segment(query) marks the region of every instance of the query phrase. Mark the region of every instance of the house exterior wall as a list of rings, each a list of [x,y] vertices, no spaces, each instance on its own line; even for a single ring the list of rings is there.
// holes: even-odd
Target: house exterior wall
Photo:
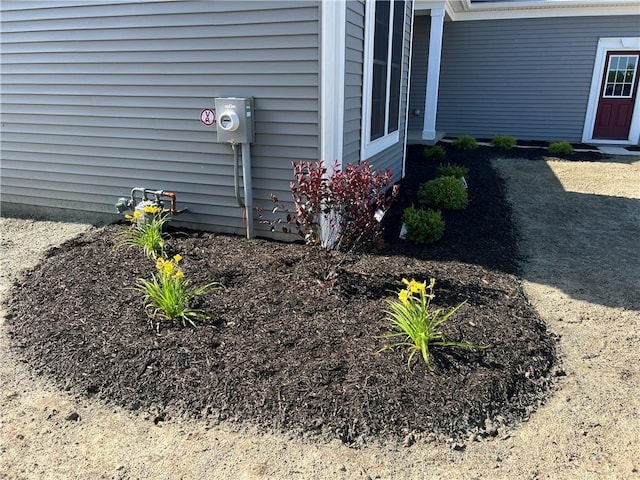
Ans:
[[[411,64],[411,85],[409,105],[408,127],[410,132],[416,132],[421,133],[424,125],[424,118],[428,61],[429,39],[431,17],[427,15],[422,15],[415,18],[414,23],[413,46]]]
[[[364,52],[365,6],[364,1],[347,1],[347,9],[345,71],[345,120],[343,158],[343,165],[361,160],[362,120]],[[391,169],[394,175],[394,181],[401,179],[404,159],[406,116],[411,44],[412,10],[412,1],[406,1],[404,29],[404,39],[403,62],[400,98],[400,119],[399,126],[400,138],[398,143],[371,157],[366,159],[370,163],[378,170]]]
[[[362,94],[364,61],[363,56],[364,48],[365,6],[362,1],[348,1],[346,6],[345,71],[344,137],[343,156],[343,165],[360,161],[362,112]]]
[[[215,96],[255,96],[255,142],[252,147],[254,206],[269,206],[271,192],[284,198],[290,193],[291,161],[319,159],[319,3],[302,1],[278,2],[212,2],[190,1],[164,2],[88,1],[2,2],[2,209],[24,205],[38,210],[52,207],[104,214],[115,211],[113,206],[118,197],[127,196],[133,187],[171,190],[177,194],[179,208],[188,207],[191,211],[175,219],[214,230],[243,233],[242,210],[235,201],[232,150],[228,145],[215,143],[216,129],[200,124],[200,110],[213,107]]]
[[[579,17],[514,19],[445,22],[436,129],[449,136],[470,135],[486,139],[498,134],[508,134],[524,140],[556,140],[581,141],[583,131],[597,44],[600,37],[637,36],[640,16],[622,16],[596,17]],[[414,75],[411,88],[425,89]]]

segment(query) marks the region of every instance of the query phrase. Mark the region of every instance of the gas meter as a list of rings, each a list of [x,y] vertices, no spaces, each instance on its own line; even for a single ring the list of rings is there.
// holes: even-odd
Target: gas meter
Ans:
[[[217,128],[218,142],[223,143],[249,144],[254,142],[253,97],[245,98],[228,97],[226,98],[215,98],[215,104],[217,123]]]

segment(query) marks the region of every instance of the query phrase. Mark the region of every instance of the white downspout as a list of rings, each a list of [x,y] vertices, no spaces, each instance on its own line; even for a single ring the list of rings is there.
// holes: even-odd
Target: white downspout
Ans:
[[[344,112],[346,45],[346,0],[321,1],[320,91],[320,157],[327,169],[327,175],[332,174],[334,162],[338,162],[336,169],[343,170]],[[320,220],[322,240],[323,244],[331,248],[334,242],[332,236],[335,232],[329,220],[322,216]]]
[[[255,238],[253,220],[253,203],[252,186],[251,163],[251,155],[250,144],[246,143],[242,143],[241,148],[243,172],[244,202],[246,227],[246,238],[251,239]]]

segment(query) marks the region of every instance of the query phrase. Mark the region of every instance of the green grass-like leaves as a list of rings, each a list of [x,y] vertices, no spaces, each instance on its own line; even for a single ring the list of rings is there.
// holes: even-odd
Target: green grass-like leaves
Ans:
[[[407,362],[408,366],[411,370],[411,361],[419,351],[427,367],[431,371],[435,370],[430,361],[430,346],[453,346],[480,349],[488,348],[463,341],[452,341],[446,338],[444,334],[439,328],[445,322],[467,302],[463,302],[450,310],[439,308],[431,309],[431,301],[435,296],[433,292],[435,281],[432,277],[429,283],[403,279],[406,288],[400,291],[397,300],[390,300],[386,318],[390,323],[393,331],[379,338],[400,338],[401,341],[384,346],[380,351],[400,347],[407,347],[410,352]]]
[[[177,266],[182,258],[179,254],[170,259],[159,258],[156,264],[157,273],[152,276],[152,280],[138,279],[136,289],[145,295],[145,308],[150,318],[158,320],[155,327],[159,328],[159,320],[181,320],[184,327],[188,323],[195,326],[194,319],[209,319],[208,315],[202,310],[193,309],[188,306],[190,300],[220,286],[216,281],[196,288],[191,288],[189,280],[184,277],[183,271]]]
[[[131,226],[117,235],[114,251],[124,246],[130,246],[142,248],[145,255],[150,258],[155,259],[164,255],[164,251],[166,234],[163,233],[163,226],[168,220],[168,214],[164,213],[157,207],[145,207],[145,214],[136,209],[133,215],[127,215],[126,218],[132,222]]]

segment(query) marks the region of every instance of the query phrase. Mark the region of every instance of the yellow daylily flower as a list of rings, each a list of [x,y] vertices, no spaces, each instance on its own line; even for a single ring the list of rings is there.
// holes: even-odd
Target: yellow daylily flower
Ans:
[[[161,208],[151,205],[147,205],[143,207],[143,209],[145,213],[156,214],[161,212]]]
[[[401,302],[406,305],[410,296],[410,294],[408,290],[404,289],[399,292],[398,296]]]
[[[425,291],[426,285],[426,281],[424,282],[418,282],[414,280],[413,279],[410,283],[409,288],[412,294],[413,293],[422,293]]]
[[[182,270],[178,270],[175,274],[175,278],[179,280],[184,278],[184,274]]]
[[[176,254],[173,258],[173,260],[177,263],[179,263],[183,258],[180,254]]]
[[[425,291],[426,287],[426,281],[424,282],[417,282],[417,281],[413,279],[410,281],[403,277],[402,281],[406,286],[407,284],[407,290],[411,292],[412,294],[415,293],[421,293]]]

